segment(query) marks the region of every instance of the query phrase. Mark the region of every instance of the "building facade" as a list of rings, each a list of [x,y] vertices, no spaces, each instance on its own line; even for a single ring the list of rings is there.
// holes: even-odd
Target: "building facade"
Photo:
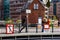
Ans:
[[[41,2],[42,1],[37,0],[33,0],[31,4],[29,4],[28,9],[32,10],[31,11],[31,14],[29,14],[29,22],[32,23],[38,23],[38,19],[39,17],[44,18],[45,9]]]
[[[9,18],[8,17],[12,19],[12,17],[15,21],[20,14],[20,12],[21,10],[19,9],[22,9],[27,0],[0,0],[0,15],[1,13],[0,18],[1,20],[5,20],[5,18]]]
[[[4,13],[2,12],[4,11],[3,8],[3,2],[4,1],[0,0],[0,20],[1,20],[5,19],[2,17],[4,17]]]
[[[27,0],[10,0],[10,15],[13,20],[17,20],[21,13],[21,12],[24,7],[22,7],[26,4]]]
[[[53,3],[50,3],[49,12],[49,18],[53,18],[54,14],[53,13]]]
[[[56,7],[56,3],[60,1],[58,0],[52,0],[53,6],[53,14],[56,15],[56,10],[57,12]]]
[[[51,3],[49,9],[49,15],[53,15],[53,3]]]
[[[57,2],[56,5],[57,5],[56,10],[58,11],[56,11],[59,22],[60,22],[60,2]]]
[[[17,20],[20,19],[20,15],[21,15],[21,18],[24,18],[26,16],[26,9],[30,9],[31,10],[31,14],[29,14],[29,19],[28,19],[30,23],[37,23],[38,22],[38,18],[41,17],[43,18],[44,17],[44,12],[45,12],[45,10],[43,5],[42,2],[41,2],[42,0],[9,0],[9,2],[8,2],[8,0],[6,0],[7,1],[7,3],[10,3],[8,4],[9,6],[8,7],[4,8],[5,5],[4,5],[4,0],[2,0],[2,4],[1,5],[2,7],[0,9],[4,11],[1,11],[2,13],[0,13],[1,14],[1,17],[4,20],[4,18],[10,17],[9,18],[13,19],[13,20]],[[10,11],[8,12],[8,11]],[[8,14],[7,14],[8,13]]]
[[[51,2],[60,2],[60,0],[51,0]]]
[[[60,15],[59,16],[60,12],[59,10],[60,6],[60,0],[52,0],[52,2],[50,8],[50,15],[52,11],[53,15],[56,15],[58,20],[59,20],[60,23],[60,17],[59,19]],[[52,10],[51,8],[52,6]]]
[[[42,4],[40,1],[42,1],[42,0],[20,0],[20,1],[19,0],[10,0],[10,14],[11,14],[11,18],[13,18],[13,20],[17,20],[17,19],[20,19],[20,17],[21,17],[21,19],[24,19],[26,15],[26,9],[30,9],[31,10],[31,14],[29,14],[29,17],[28,17],[29,19],[28,20],[29,20],[29,23],[37,23],[38,22],[38,16],[41,16],[43,18],[44,17],[44,11],[45,11],[44,8]],[[37,9],[34,9],[34,5],[36,4],[36,8],[38,6],[38,8]],[[35,13],[36,12],[36,13]],[[21,16],[20,16],[21,15]]]
[[[25,7],[30,10],[32,11],[30,12],[32,13],[28,14],[28,22],[34,24],[38,23],[38,19],[39,17],[43,19],[44,17],[45,9],[43,5],[40,0],[32,0],[34,1],[30,0],[32,1],[28,1],[26,6]],[[26,15],[27,15],[25,11],[23,12],[22,10],[21,14],[22,13],[23,20],[24,19]]]
[[[10,18],[10,0],[3,0],[3,4],[4,14],[4,20],[6,20]]]

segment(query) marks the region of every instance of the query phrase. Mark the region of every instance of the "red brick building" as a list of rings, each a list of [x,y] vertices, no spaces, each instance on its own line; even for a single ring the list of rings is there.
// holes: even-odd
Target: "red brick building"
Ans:
[[[44,17],[45,9],[42,3],[40,2],[42,1],[37,0],[33,0],[33,2],[32,0],[28,6],[28,9],[32,10],[31,11],[31,12],[28,17],[29,23],[34,23],[32,24],[38,23],[38,18],[41,17],[43,18]]]

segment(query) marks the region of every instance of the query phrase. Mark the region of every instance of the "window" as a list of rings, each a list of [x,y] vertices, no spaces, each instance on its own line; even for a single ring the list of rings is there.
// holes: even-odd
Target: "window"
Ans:
[[[38,9],[38,4],[34,4],[34,9]]]

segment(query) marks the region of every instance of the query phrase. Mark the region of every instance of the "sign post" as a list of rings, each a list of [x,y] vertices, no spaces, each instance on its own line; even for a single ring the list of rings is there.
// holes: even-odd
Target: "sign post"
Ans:
[[[6,33],[9,34],[13,34],[14,32],[14,25],[12,24],[6,24]]]
[[[30,9],[26,9],[26,12],[27,16],[26,14],[27,19],[27,23],[26,32],[29,32],[27,31],[28,25],[28,14],[32,12],[31,11]]]

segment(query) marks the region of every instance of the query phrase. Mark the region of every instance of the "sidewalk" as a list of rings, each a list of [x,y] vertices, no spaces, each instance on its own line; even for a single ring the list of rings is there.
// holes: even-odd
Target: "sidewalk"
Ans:
[[[28,27],[28,33],[36,33],[36,27]],[[6,29],[2,27],[1,29],[0,27],[0,33],[5,33],[6,31]],[[56,28],[55,26],[53,30],[55,32],[60,32],[60,27]],[[19,29],[18,27],[16,28],[14,28],[14,32],[17,33],[18,33]],[[41,27],[39,28],[38,29],[38,33],[41,33],[42,29]],[[51,28],[46,31],[51,32],[52,32],[52,28],[50,27]],[[22,31],[22,33],[25,33],[25,29],[26,31],[25,27]]]

